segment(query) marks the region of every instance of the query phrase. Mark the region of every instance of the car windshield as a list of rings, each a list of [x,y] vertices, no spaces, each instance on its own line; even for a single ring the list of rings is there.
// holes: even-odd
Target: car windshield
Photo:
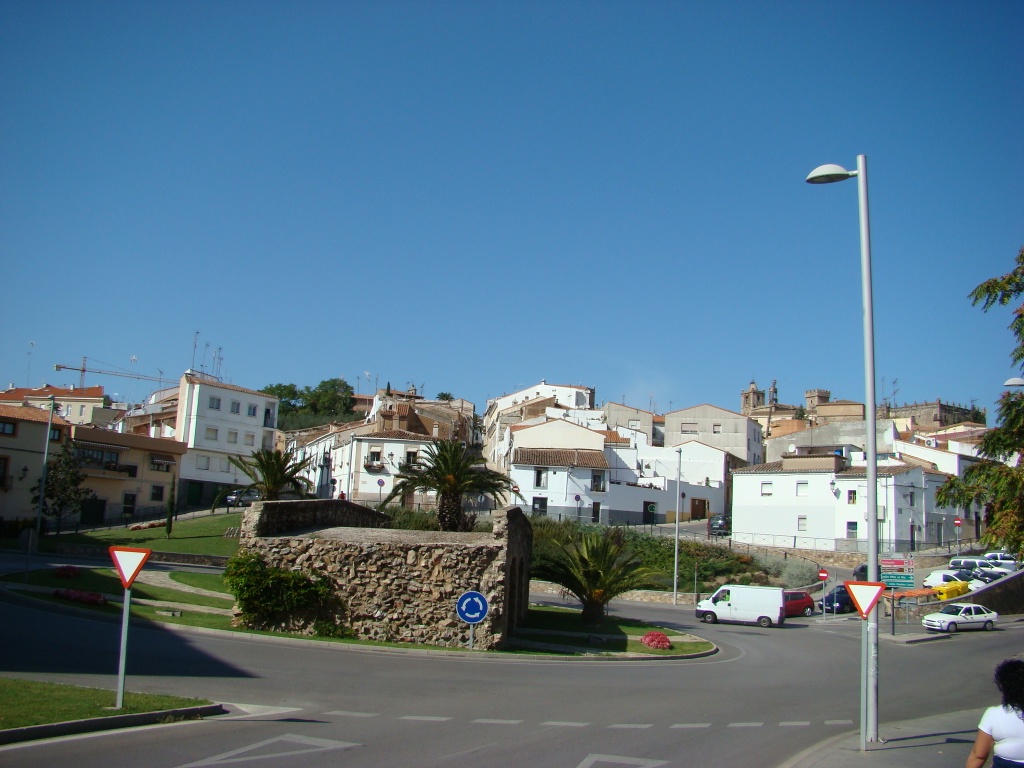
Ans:
[[[963,606],[954,604],[945,606],[940,612],[941,614],[950,615],[959,615],[962,610]]]

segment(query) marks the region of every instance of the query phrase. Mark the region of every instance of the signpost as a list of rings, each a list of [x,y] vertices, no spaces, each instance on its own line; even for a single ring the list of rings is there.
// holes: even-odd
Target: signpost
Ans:
[[[880,578],[889,588],[898,589],[913,589],[915,585],[915,577],[914,573],[915,563],[912,557],[898,555],[892,558],[879,560]]]
[[[127,634],[128,630],[131,593],[131,586],[152,553],[149,549],[110,546],[109,551],[125,591],[123,603],[120,651],[116,704],[115,709],[121,709],[123,705],[125,681]]]
[[[866,621],[886,587],[886,583],[876,582],[868,582],[846,581],[844,584],[862,619]]]
[[[489,610],[487,599],[483,594],[477,591],[467,591],[457,599],[456,608],[459,618],[470,625],[469,640],[469,650],[473,649],[474,626],[483,621]]]
[[[961,518],[958,516],[954,518],[954,525],[956,529],[957,545],[957,554],[959,555],[961,551],[960,540],[960,530],[963,522]]]
[[[824,568],[820,568],[817,575],[822,584],[822,612],[823,618],[826,614],[825,607],[825,599],[827,592],[827,582],[829,578],[829,574],[828,570]],[[835,614],[835,600],[833,606]]]

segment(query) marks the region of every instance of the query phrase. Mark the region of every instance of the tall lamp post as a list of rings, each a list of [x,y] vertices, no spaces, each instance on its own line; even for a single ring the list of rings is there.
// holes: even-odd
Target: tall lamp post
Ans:
[[[674,556],[673,581],[673,605],[677,605],[678,597],[678,568],[679,560],[680,508],[681,496],[680,492],[681,474],[681,448],[677,450],[677,473],[676,496],[675,523]]]
[[[861,258],[865,383],[865,393],[867,412],[866,444],[867,506],[867,580],[878,582],[877,451],[873,305],[867,166],[866,155],[857,155],[857,170],[849,171],[835,164],[828,164],[817,167],[806,178],[807,183],[823,185],[856,177],[858,182]],[[878,742],[878,611],[873,609],[862,627],[861,709],[860,748],[866,750],[868,742]]]

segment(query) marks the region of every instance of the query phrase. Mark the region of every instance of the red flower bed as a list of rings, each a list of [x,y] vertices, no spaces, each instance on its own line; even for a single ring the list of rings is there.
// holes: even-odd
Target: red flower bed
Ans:
[[[53,596],[60,599],[96,605],[106,605],[108,601],[105,597],[98,593],[71,589],[58,589],[54,591]]]
[[[70,565],[64,565],[54,569],[54,575],[61,578],[75,578],[80,574],[81,570],[78,566]]]
[[[656,631],[652,631],[647,633],[640,638],[640,643],[654,649],[666,650],[673,648],[666,634]]]

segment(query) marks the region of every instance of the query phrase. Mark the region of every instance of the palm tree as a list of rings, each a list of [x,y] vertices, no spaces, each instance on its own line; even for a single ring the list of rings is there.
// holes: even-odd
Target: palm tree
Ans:
[[[229,461],[253,482],[244,488],[257,490],[264,500],[277,500],[285,490],[291,490],[300,495],[304,495],[312,486],[311,482],[301,474],[308,466],[315,456],[311,455],[300,461],[296,461],[294,455],[287,451],[259,449],[248,458],[240,456],[230,457]],[[224,489],[215,499],[213,505],[214,509],[229,493],[236,489]]]
[[[642,563],[641,559],[626,547],[621,537],[612,530],[603,532],[588,532],[569,544],[558,543],[561,555],[552,560],[535,563],[534,576],[561,585],[582,602],[582,623],[590,625],[599,624],[604,618],[606,605],[615,597],[627,591],[656,585],[658,572]]]
[[[382,506],[399,497],[414,493],[435,492],[438,498],[438,522],[442,531],[471,531],[477,515],[465,513],[461,507],[464,494],[481,494],[491,496],[497,500],[512,492],[512,483],[507,475],[484,467],[484,459],[477,454],[471,453],[463,443],[453,440],[438,440],[425,448],[424,456],[404,466],[396,476],[396,482],[392,491],[382,502]]]

